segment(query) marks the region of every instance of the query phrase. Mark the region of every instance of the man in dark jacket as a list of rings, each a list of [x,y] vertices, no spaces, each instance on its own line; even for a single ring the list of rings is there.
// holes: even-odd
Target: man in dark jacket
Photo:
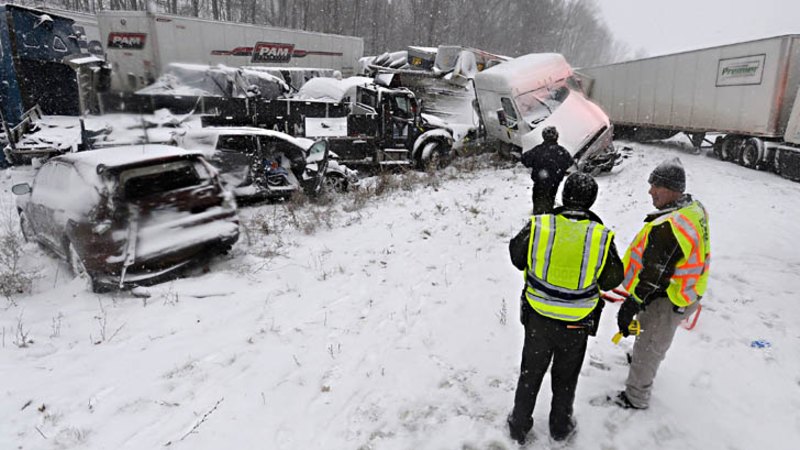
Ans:
[[[575,391],[586,349],[588,336],[595,334],[603,305],[599,289],[607,290],[618,286],[623,278],[623,268],[614,243],[614,233],[603,225],[599,217],[589,210],[596,198],[598,188],[594,179],[585,173],[574,173],[567,178],[562,195],[563,206],[556,209],[550,214],[533,216],[530,221],[510,242],[509,249],[512,262],[517,269],[525,271],[526,282],[522,293],[520,319],[525,328],[525,335],[520,372],[513,409],[507,420],[511,437],[519,443],[524,443],[533,423],[532,416],[537,395],[543,378],[552,360],[551,381],[553,395],[549,419],[550,436],[558,442],[569,437],[575,429],[575,422],[572,416]]]
[[[568,169],[574,165],[574,160],[567,150],[558,144],[558,130],[552,126],[548,126],[542,131],[543,143],[522,154],[521,161],[525,167],[531,168],[531,177],[533,181],[533,187],[532,198],[534,215],[552,212],[558,188]]]

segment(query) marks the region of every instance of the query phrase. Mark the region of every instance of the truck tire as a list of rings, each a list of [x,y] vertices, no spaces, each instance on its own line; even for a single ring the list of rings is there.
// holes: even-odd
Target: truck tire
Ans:
[[[773,172],[779,175],[781,175],[781,156],[782,152],[781,150],[776,148],[774,154],[772,162],[772,168]]]
[[[741,148],[740,150],[742,140],[741,137],[733,135],[726,135],[721,147],[721,151],[720,155],[722,160],[727,161],[737,161],[741,152]]]
[[[722,147],[724,143],[725,139],[724,136],[717,136],[714,142],[713,147],[713,153],[717,158],[722,159]]]
[[[436,140],[431,140],[424,144],[417,160],[417,165],[419,170],[435,170],[445,167],[448,163],[447,153],[446,145],[440,141]],[[428,155],[427,157],[423,155]]]
[[[758,138],[752,137],[747,139],[746,139],[741,147],[741,152],[737,161],[741,165],[748,168],[755,169],[759,167],[764,155],[764,144],[762,140]]]

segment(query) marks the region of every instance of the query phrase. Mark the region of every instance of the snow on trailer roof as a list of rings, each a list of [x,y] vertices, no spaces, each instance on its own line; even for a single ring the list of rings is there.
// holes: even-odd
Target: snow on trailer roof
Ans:
[[[572,69],[563,56],[556,53],[542,53],[525,55],[497,65],[476,74],[474,78],[477,89],[496,91],[510,91],[514,96],[537,89],[549,83],[572,76]]]
[[[53,159],[57,161],[69,162],[83,174],[95,174],[99,165],[111,168],[175,157],[202,156],[201,152],[189,151],[177,147],[159,144],[137,145],[110,147],[94,150],[64,154]]]
[[[314,78],[307,81],[299,90],[294,97],[302,100],[322,100],[329,99],[340,103],[346,97],[350,97],[351,102],[355,100],[355,94],[357,86],[363,86],[372,84],[374,80],[368,77],[359,77],[350,77],[340,80],[333,78]]]

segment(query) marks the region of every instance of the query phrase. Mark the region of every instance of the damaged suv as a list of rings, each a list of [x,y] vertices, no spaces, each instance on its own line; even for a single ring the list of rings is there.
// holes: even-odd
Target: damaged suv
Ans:
[[[195,130],[186,130],[175,134],[172,139],[176,145],[191,150],[199,150],[219,171],[223,181],[241,201],[264,199],[274,200],[287,199],[295,192],[301,190],[310,195],[314,195],[324,188],[335,191],[345,191],[358,182],[357,172],[337,162],[329,150],[327,141],[321,140],[315,142],[304,138],[296,138],[281,132],[250,127],[208,127]]]
[[[88,278],[93,291],[143,284],[165,278],[191,263],[228,250],[238,240],[239,228],[235,201],[231,193],[223,189],[215,169],[199,154],[164,145],[141,145],[109,148],[63,155],[50,159],[38,171],[32,185],[25,183],[14,185],[12,191],[18,195],[17,207],[24,238],[41,244],[68,262],[75,275]]]

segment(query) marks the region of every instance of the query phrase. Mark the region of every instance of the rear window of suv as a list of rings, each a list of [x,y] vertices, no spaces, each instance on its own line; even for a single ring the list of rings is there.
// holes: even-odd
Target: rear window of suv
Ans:
[[[191,161],[175,161],[151,166],[139,167],[123,171],[119,176],[119,183],[124,197],[130,200],[144,198],[156,194],[199,185],[208,177],[208,173]]]

